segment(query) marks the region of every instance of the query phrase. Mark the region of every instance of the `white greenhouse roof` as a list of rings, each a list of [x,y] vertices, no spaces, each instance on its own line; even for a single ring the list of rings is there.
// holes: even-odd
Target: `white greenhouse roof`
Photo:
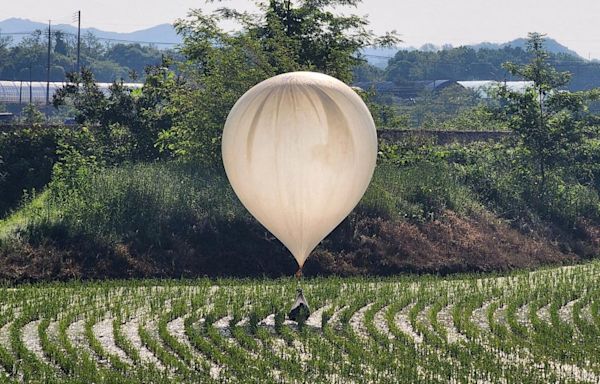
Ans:
[[[47,82],[36,82],[14,81],[0,81],[0,103],[7,104],[28,104],[30,101],[35,104],[46,104]],[[67,83],[61,82],[49,82],[49,101],[51,102],[55,92]],[[108,89],[114,83],[97,83],[98,87],[103,93],[108,94]],[[139,83],[124,83],[125,87],[133,89],[141,88],[143,84]]]
[[[490,98],[488,93],[491,88],[497,87],[502,85],[506,85],[507,89],[514,92],[524,93],[527,88],[532,86],[534,82],[528,81],[509,81],[503,82],[491,80],[478,80],[474,81],[458,81],[456,82],[465,88],[472,90],[478,93],[480,97],[485,98]]]

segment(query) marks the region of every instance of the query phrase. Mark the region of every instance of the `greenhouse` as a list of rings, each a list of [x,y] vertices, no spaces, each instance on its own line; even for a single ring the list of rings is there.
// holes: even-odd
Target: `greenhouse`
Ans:
[[[51,102],[53,97],[57,90],[67,84],[63,82],[37,82],[15,81],[0,81],[0,104],[24,104],[31,103],[41,105]],[[111,83],[97,83],[98,87],[103,93],[108,94]],[[141,88],[142,84],[138,83],[124,83],[125,86],[132,89]]]
[[[465,88],[473,91],[477,93],[479,97],[486,99],[490,99],[490,90],[497,87],[504,85],[510,91],[520,93],[524,93],[528,87],[533,86],[533,82],[529,81],[508,81],[480,80],[476,80],[474,81],[457,81],[458,84]]]

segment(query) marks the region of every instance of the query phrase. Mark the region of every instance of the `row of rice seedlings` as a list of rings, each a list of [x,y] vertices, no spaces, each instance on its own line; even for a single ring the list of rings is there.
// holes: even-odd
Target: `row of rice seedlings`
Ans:
[[[141,363],[139,353],[120,331],[121,318],[132,318],[141,308],[148,314],[140,322],[140,336],[145,345],[171,369],[162,376],[165,382],[174,380],[207,378],[205,365],[198,373],[179,340],[168,333],[167,324],[175,318],[185,316],[184,327],[189,339],[193,330],[205,344],[199,354],[220,363],[223,373],[219,378],[239,381],[290,382],[295,377],[307,377],[313,382],[397,382],[399,378],[406,382],[443,382],[468,377],[480,380],[499,378],[514,379],[517,371],[525,382],[562,381],[565,376],[556,377],[553,365],[524,367],[529,358],[539,361],[553,359],[595,369],[597,346],[593,341],[598,334],[598,292],[594,290],[598,267],[593,265],[564,271],[545,271],[496,279],[463,278],[459,279],[406,278],[399,281],[374,279],[318,279],[305,284],[305,295],[319,307],[329,303],[333,307],[323,312],[322,331],[308,329],[299,324],[298,330],[283,325],[282,308],[290,304],[284,299],[293,289],[292,282],[219,281],[216,297],[209,300],[205,294],[213,283],[203,280],[195,287],[193,282],[159,281],[52,285],[47,287],[26,287],[2,294],[11,308],[19,307],[21,312],[10,328],[11,350],[6,349],[7,356],[15,355],[11,377],[27,377],[31,382],[79,380],[96,375],[96,382],[107,382],[109,378],[122,382],[143,382],[142,377],[160,380],[151,367]],[[64,330],[86,311],[86,337],[96,355],[109,359],[93,333],[94,318],[107,312],[112,313],[115,344],[125,351],[135,364],[130,376],[123,376],[118,363],[97,367],[94,359],[79,348],[71,346]],[[46,356],[60,367],[58,371],[19,346],[22,338],[18,333],[26,323],[40,320],[38,334]],[[424,343],[418,346],[402,331],[395,326],[394,315],[411,302],[415,303],[408,315],[412,326],[424,336]],[[467,343],[448,344],[445,327],[438,323],[438,312],[451,305],[452,318],[457,329],[467,337]],[[494,299],[486,311],[491,333],[485,332],[471,322],[473,310]],[[364,305],[371,305],[363,314],[367,338],[357,335],[349,322]],[[385,307],[384,316],[393,339],[381,334],[373,322],[374,314]],[[223,316],[231,316],[231,340],[211,325]],[[60,316],[57,340],[46,334],[50,321],[66,308],[70,310]],[[535,320],[537,309],[550,302],[551,324]],[[258,321],[271,313],[275,313],[276,333],[258,326]],[[555,342],[556,352],[539,346],[551,337],[563,337],[563,341]],[[338,314],[340,331],[328,325],[334,308],[343,308]],[[529,306],[527,327],[518,320],[516,314],[525,305]],[[34,310],[25,303],[34,299],[52,305]],[[494,354],[514,357],[512,362],[493,363]],[[579,314],[584,306],[588,306],[591,320],[583,320]],[[58,363],[70,356],[78,368],[64,369],[68,363]],[[566,304],[578,298],[571,306],[571,319],[564,320]],[[506,323],[494,317],[500,307],[504,311]],[[158,325],[158,334],[144,330],[153,322]],[[0,353],[2,365],[9,368],[11,359]],[[77,298],[67,305],[59,304],[66,298]],[[248,320],[245,326],[235,326],[244,317]],[[186,368],[177,371],[175,358]],[[47,373],[37,369],[37,364],[46,365]],[[302,361],[302,353],[308,354],[310,361]],[[404,295],[397,294],[399,287],[407,291]],[[285,345],[276,341],[283,338]]]
[[[4,370],[3,375],[8,375],[15,376],[17,367],[15,358],[12,353],[5,345],[0,345],[0,364]],[[0,315],[0,329],[4,329],[9,326],[10,319],[14,318],[15,314],[12,307],[7,307],[5,311]]]
[[[37,320],[39,316],[31,307],[25,307],[22,311],[21,315],[16,318],[11,325],[10,330],[10,337],[11,347],[15,354],[15,359],[17,363],[15,369],[25,382],[33,383],[54,382],[58,381],[54,369],[41,360],[32,352],[28,350],[23,341],[23,327],[29,323]]]
[[[515,290],[513,299],[505,295],[504,301],[508,303],[505,307],[506,309],[506,318],[509,328],[506,328],[504,324],[500,324],[494,320],[494,312],[498,310],[498,304],[491,306],[488,310],[488,318],[493,331],[493,335],[503,351],[509,351],[510,355],[516,360],[522,359],[521,361],[525,362],[529,361],[533,362],[548,361],[548,357],[544,354],[538,353],[532,355],[528,347],[538,345],[527,338],[530,332],[524,332],[523,328],[515,319],[514,315],[516,308],[527,303],[528,298],[524,292],[527,292],[527,288],[523,288],[522,283],[520,288]],[[537,311],[530,307],[529,318],[534,327],[547,327],[547,325],[535,318]],[[541,375],[543,380],[557,380],[550,367],[545,366]],[[539,292],[532,290],[528,294],[533,297],[540,296]],[[546,286],[542,289],[546,292],[552,292],[554,287]],[[534,304],[536,308],[540,306]],[[520,286],[517,283],[515,287]]]
[[[455,350],[457,356],[464,361],[472,361],[471,368],[479,380],[490,380],[494,378],[501,378],[509,382],[521,380],[525,382],[546,382],[547,377],[531,367],[524,361],[517,358],[513,359],[499,358],[499,356],[508,356],[503,350],[511,350],[510,347],[499,347],[497,339],[488,340],[486,333],[482,333],[481,329],[471,321],[474,308],[482,308],[485,303],[489,303],[496,297],[489,292],[478,291],[463,298],[455,305],[453,317],[458,328],[467,338],[463,345]],[[509,302],[506,307],[507,322],[513,326],[521,325],[512,316],[523,303],[523,299]],[[488,313],[488,319],[493,319],[494,312],[499,306],[493,303],[492,308]],[[465,305],[467,314],[460,314],[456,307]]]
[[[99,314],[94,313],[86,319],[84,328],[87,341],[92,350],[100,359],[108,361],[114,370],[122,374],[126,374],[129,370],[130,366],[121,360],[117,355],[110,353],[104,348],[94,333],[93,327],[98,321],[103,319],[103,316]]]

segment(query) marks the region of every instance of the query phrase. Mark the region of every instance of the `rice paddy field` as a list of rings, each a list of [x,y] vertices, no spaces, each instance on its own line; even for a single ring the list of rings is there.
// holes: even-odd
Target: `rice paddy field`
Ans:
[[[350,279],[336,278],[310,279],[300,282],[313,311],[307,321],[299,324],[286,319],[285,315],[294,299],[297,282],[293,280],[161,280],[50,284],[0,288],[0,382],[16,383],[600,383],[600,261],[576,266],[517,273],[506,276],[407,277]]]

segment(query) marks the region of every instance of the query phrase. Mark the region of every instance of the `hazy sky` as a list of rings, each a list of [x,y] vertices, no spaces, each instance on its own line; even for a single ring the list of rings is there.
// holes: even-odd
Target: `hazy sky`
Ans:
[[[456,45],[485,41],[502,42],[525,36],[528,31],[537,31],[547,34],[585,57],[600,58],[600,35],[598,31],[600,12],[600,1],[595,0],[504,0],[366,0],[356,9],[349,8],[345,11],[369,16],[373,30],[380,33],[387,30],[397,29],[407,45],[419,46],[427,42],[438,44],[449,43]],[[57,23],[72,23],[72,13],[81,9],[83,26],[122,32],[129,32],[162,23],[169,23],[185,15],[190,8],[214,8],[214,5],[207,6],[204,0],[107,0],[2,0],[0,11],[0,20],[12,17],[26,18],[37,21],[46,21],[50,19]],[[251,4],[246,0],[230,0],[223,3],[231,7],[251,10]]]

